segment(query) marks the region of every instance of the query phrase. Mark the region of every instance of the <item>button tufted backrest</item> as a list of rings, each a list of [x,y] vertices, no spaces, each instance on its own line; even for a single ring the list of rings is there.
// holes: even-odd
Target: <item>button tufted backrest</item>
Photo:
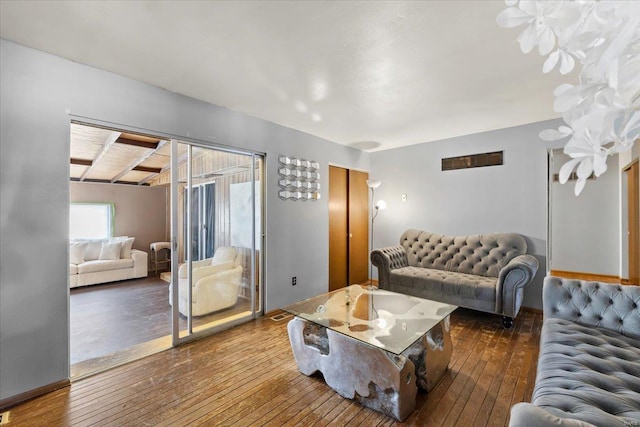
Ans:
[[[544,279],[543,290],[543,310],[545,318],[561,318],[585,325],[608,329],[635,338],[640,338],[640,286],[628,286],[598,282],[567,279],[552,276],[548,276]]]
[[[481,235],[463,236],[447,236],[413,229],[409,229],[403,233],[400,239],[400,243],[406,251],[408,264],[412,266],[436,269],[492,277],[498,277],[500,270],[505,266],[515,257],[526,253],[527,246],[523,237],[514,233],[493,233]]]

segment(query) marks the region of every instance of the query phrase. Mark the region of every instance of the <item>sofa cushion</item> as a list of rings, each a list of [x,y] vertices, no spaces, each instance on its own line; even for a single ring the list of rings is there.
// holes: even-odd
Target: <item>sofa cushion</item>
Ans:
[[[135,238],[132,237],[124,239],[121,243],[121,247],[120,258],[131,258],[131,254],[132,246],[134,242]]]
[[[95,240],[91,240],[87,241],[87,248],[85,254],[85,261],[97,260],[99,257],[103,242],[107,242],[107,239],[97,239]]]
[[[104,271],[114,270],[119,269],[131,268],[135,265],[133,259],[118,259],[116,260],[99,260],[87,261],[79,265],[78,266],[78,273],[80,274]]]
[[[409,266],[397,269],[391,271],[389,279],[391,283],[396,283],[403,286],[408,286],[421,289],[426,289],[428,294],[448,295],[468,299],[473,299],[494,302],[496,298],[495,294],[496,290],[496,279],[491,277],[485,277],[468,274],[426,268]]]
[[[583,281],[550,276],[545,278],[543,296],[543,305],[545,316],[563,318],[583,325],[609,329],[618,333],[640,339],[640,287],[601,283],[596,281]]]
[[[400,239],[400,243],[405,249],[407,255],[408,265],[412,266],[464,273],[497,278],[501,269],[507,265],[514,257],[525,254],[527,249],[526,242],[522,236],[514,233],[491,233],[482,235],[460,236],[449,236],[411,229],[404,232]]]
[[[85,262],[85,254],[88,244],[85,242],[78,242],[74,243],[70,243],[69,248],[69,260],[70,264],[79,264]]]
[[[640,425],[640,340],[632,337],[628,337],[606,329],[582,325],[561,318],[546,318],[542,332],[537,377],[532,403],[545,409],[556,416],[577,419],[600,426],[619,426]]]
[[[101,250],[99,260],[116,260],[120,259],[120,255],[121,251],[122,243],[118,241],[119,242],[103,242]]]

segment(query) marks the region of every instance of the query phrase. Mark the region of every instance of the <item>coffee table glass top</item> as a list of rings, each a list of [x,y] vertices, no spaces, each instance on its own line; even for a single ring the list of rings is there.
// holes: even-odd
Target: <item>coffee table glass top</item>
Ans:
[[[419,298],[363,285],[351,285],[351,286],[305,300],[284,308],[284,310],[301,318],[395,354],[400,354],[455,310],[457,306]]]

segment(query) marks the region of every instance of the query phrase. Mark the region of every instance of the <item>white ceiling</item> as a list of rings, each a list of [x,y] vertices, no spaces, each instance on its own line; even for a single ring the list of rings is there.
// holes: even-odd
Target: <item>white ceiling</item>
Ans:
[[[522,54],[515,41],[520,29],[503,30],[495,22],[496,15],[505,7],[503,1],[297,1],[170,1],[164,2],[142,1],[0,1],[0,37],[128,77],[337,142],[369,150],[381,150],[523,124],[559,117],[552,109],[552,89],[571,78],[554,73],[541,74],[543,59],[535,53]]]

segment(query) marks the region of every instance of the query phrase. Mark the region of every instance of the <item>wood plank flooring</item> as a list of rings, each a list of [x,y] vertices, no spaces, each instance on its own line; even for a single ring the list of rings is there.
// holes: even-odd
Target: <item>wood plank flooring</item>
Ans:
[[[156,276],[150,276],[146,278],[130,280],[70,289],[70,338],[71,364],[103,357],[171,334],[171,307],[169,303],[169,284]],[[204,316],[194,317],[193,324],[194,328],[250,309],[250,301],[240,298],[234,307]],[[186,317],[180,316],[179,322],[181,330],[186,330],[187,326]]]
[[[430,393],[419,392],[416,409],[403,424],[339,396],[325,384],[320,376],[306,377],[298,372],[289,345],[286,326],[289,319],[275,321],[265,317],[183,346],[165,351],[94,376],[73,382],[71,386],[11,408],[11,426],[173,426],[199,425],[244,426],[503,426],[508,423],[509,411],[513,404],[530,399],[537,363],[538,346],[542,317],[541,313],[521,312],[512,330],[503,330],[499,316],[459,309],[451,315],[453,354],[449,370]]]

